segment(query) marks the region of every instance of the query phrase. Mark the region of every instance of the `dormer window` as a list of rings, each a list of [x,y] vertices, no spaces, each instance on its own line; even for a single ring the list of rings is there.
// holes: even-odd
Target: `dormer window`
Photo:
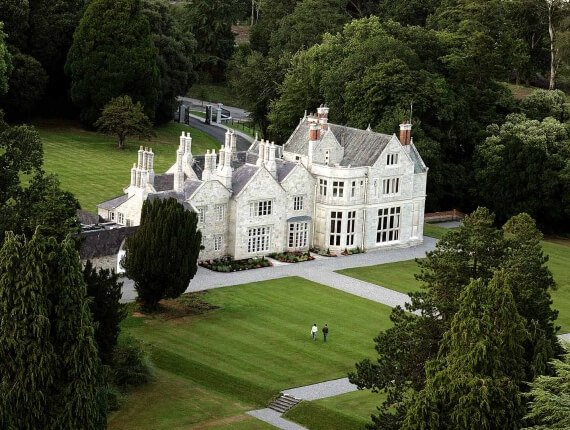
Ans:
[[[387,163],[385,163],[389,166],[398,164],[398,153],[389,153],[391,154],[387,154]]]

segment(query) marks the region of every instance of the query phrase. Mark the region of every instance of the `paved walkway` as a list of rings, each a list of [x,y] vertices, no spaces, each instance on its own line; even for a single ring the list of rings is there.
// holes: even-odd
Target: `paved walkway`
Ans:
[[[191,105],[202,108],[201,107],[209,104],[213,106],[213,107],[217,107],[218,103],[214,102],[204,101],[193,98],[181,96],[177,98],[186,105]],[[232,118],[240,120],[249,119],[249,113],[243,109],[238,107],[229,106],[223,105],[223,108],[230,111]]]
[[[405,294],[335,273],[334,271],[347,268],[369,266],[379,264],[383,264],[425,257],[425,253],[435,248],[436,239],[424,236],[424,243],[415,247],[375,250],[365,253],[348,256],[330,257],[321,257],[312,261],[244,271],[228,273],[214,272],[199,266],[197,273],[191,282],[186,292],[193,292],[229,286],[293,276],[299,276],[331,287],[340,290],[390,306],[402,305],[407,298]],[[122,302],[130,302],[135,300],[136,294],[133,283],[129,278],[123,278]]]
[[[332,380],[306,386],[284,390],[283,393],[299,399],[308,401],[321,399],[335,396],[355,391],[357,391],[357,387],[349,382],[348,378],[342,378],[340,379]]]
[[[246,413],[260,420],[270,424],[280,429],[285,430],[308,430],[307,428],[288,420],[284,419],[279,412],[273,410],[268,408],[264,408],[266,409],[254,410]]]

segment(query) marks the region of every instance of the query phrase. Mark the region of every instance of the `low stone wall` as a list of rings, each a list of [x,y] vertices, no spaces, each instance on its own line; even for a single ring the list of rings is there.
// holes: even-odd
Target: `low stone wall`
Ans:
[[[424,217],[425,223],[436,223],[450,221],[460,221],[467,216],[463,213],[454,209],[450,211],[435,212],[431,213],[425,213]]]

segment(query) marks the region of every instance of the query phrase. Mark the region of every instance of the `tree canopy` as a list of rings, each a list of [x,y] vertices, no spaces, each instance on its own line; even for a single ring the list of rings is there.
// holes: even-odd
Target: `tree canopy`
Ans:
[[[125,243],[126,254],[122,262],[127,276],[135,282],[135,288],[144,310],[151,311],[156,310],[159,301],[163,298],[176,298],[184,292],[197,271],[197,261],[201,246],[201,233],[197,228],[198,219],[196,213],[185,209],[176,199],[170,198],[164,201],[159,199],[145,201],[142,209],[140,226],[136,233],[128,238]]]
[[[530,410],[526,416],[527,423],[530,424],[523,430],[561,430],[570,428],[570,357],[567,353],[561,360],[555,360],[551,363],[555,371],[555,375],[543,375],[538,377],[530,384],[531,388],[527,396],[531,399],[530,406]]]
[[[72,80],[71,91],[72,100],[81,110],[81,120],[91,126],[97,120],[103,107],[112,99],[126,93],[136,102],[141,102],[148,117],[153,119],[159,98],[160,74],[156,59],[157,54],[148,20],[144,13],[142,0],[93,0],[88,5],[76,31],[66,64],[66,70]]]
[[[429,420],[441,419],[441,426],[434,425],[423,428],[461,428],[465,413],[453,410],[460,398],[471,398],[471,414],[478,401],[490,402],[495,401],[504,406],[493,408],[494,417],[481,410],[483,421],[497,419],[497,427],[490,423],[488,428],[502,428],[499,424],[516,420],[520,425],[522,417],[519,401],[522,382],[534,379],[537,375],[551,372],[550,360],[560,355],[562,351],[555,334],[554,321],[558,313],[551,309],[550,289],[555,286],[540,244],[541,235],[530,216],[523,214],[513,217],[501,231],[493,226],[494,218],[486,209],[480,208],[466,218],[459,229],[446,233],[426,259],[418,261],[420,272],[417,277],[422,283],[422,291],[410,293],[411,301],[405,308],[395,308],[391,316],[394,326],[374,338],[378,357],[375,363],[367,359],[357,364],[356,371],[349,376],[358,387],[387,392],[387,399],[373,419],[372,428],[397,429],[405,423],[411,430],[431,413]],[[476,397],[477,380],[491,381],[496,376],[498,385],[491,384],[493,391],[486,400]],[[490,372],[502,359],[484,354],[499,353],[502,348],[511,348],[500,353],[510,356],[509,373],[504,369],[495,373]],[[502,328],[513,337],[499,348],[492,345],[495,340],[494,331]],[[467,347],[460,345],[479,334],[480,345],[473,342]],[[496,309],[497,303],[503,303],[506,314]],[[461,374],[459,368],[463,369],[463,379],[452,376]],[[474,359],[483,360],[476,367]],[[496,317],[498,326],[492,327]]]
[[[79,226],[76,219],[76,211],[80,205],[71,193],[61,190],[56,176],[44,172],[42,168],[43,164],[43,153],[42,144],[38,133],[33,127],[25,125],[9,126],[0,118],[0,242],[6,231],[11,231],[31,237],[37,228],[41,229],[45,234],[52,235],[61,240],[69,233],[77,232]]]
[[[501,222],[518,212],[525,211],[535,218],[543,230],[554,231],[564,229],[570,212],[570,137],[567,127],[555,119],[531,120],[520,114],[511,114],[502,125],[493,125],[488,128],[490,136],[477,148],[475,158],[475,176],[477,180],[479,200],[493,209]]]
[[[136,135],[140,137],[149,137],[153,134],[152,129],[152,124],[143,111],[143,107],[140,102],[134,103],[129,96],[120,96],[111,100],[104,108],[99,118],[94,124],[99,131],[117,136],[117,147],[124,150],[125,141],[128,136]]]
[[[74,241],[69,237],[61,243],[38,232],[30,240],[8,233],[0,250],[0,314],[12,316],[0,319],[0,424],[1,428],[37,428],[52,429],[63,428],[106,429],[106,408],[101,371],[79,258]]]

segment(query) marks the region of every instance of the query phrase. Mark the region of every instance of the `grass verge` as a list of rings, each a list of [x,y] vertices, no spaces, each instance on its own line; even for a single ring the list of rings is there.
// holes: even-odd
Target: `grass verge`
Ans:
[[[156,383],[140,388],[128,396],[125,407],[111,416],[109,424],[112,429],[190,428],[200,422],[199,428],[210,428],[203,421],[227,420],[233,417],[244,428],[250,428],[238,418],[247,410],[263,407],[281,390],[345,376],[360,359],[374,356],[373,337],[390,326],[388,307],[299,278],[293,277],[224,288],[209,291],[202,297],[217,308],[200,315],[191,315],[179,318],[165,318],[161,316],[129,316],[123,324],[123,332],[141,339],[148,345],[158,372],[157,384],[169,383],[172,377],[184,386],[200,388],[183,399],[197,408],[180,415],[169,408],[162,409],[157,405],[148,405],[151,394],[156,388]],[[311,341],[309,331],[314,321],[321,327],[326,321],[331,329],[328,342]],[[167,387],[163,387],[160,396],[153,397],[159,403],[178,402],[176,389],[169,395]],[[138,413],[145,417],[147,408],[154,408],[153,420],[135,419]],[[220,399],[224,400],[224,405],[214,406]],[[227,423],[221,423],[229,428],[235,428]]]
[[[551,292],[553,307],[559,311],[557,324],[561,326],[561,333],[570,332],[570,240],[566,240],[566,244],[559,238],[556,243],[548,241],[542,242],[544,252],[549,256],[548,266],[552,272],[558,288]],[[414,275],[420,272],[414,259],[400,262],[363,267],[351,268],[338,271],[340,273],[354,278],[401,292],[406,293],[419,290],[420,282],[415,279]]]
[[[371,421],[370,415],[376,411],[376,407],[380,405],[385,398],[384,394],[373,393],[368,390],[363,390],[327,398],[315,401],[303,402],[285,414],[284,417],[307,427],[313,430],[359,430],[363,429],[365,425]]]
[[[38,121],[34,123],[38,130],[42,139],[44,150],[44,167],[47,172],[57,173],[63,189],[72,192],[78,199],[83,209],[96,212],[96,204],[122,194],[122,189],[130,183],[130,169],[137,158],[137,152],[140,146],[152,147],[155,157],[155,172],[159,174],[167,170],[174,162],[176,157],[175,152],[179,142],[179,137],[182,131],[190,131],[193,138],[193,153],[200,154],[211,148],[219,148],[219,143],[208,134],[181,124],[171,123],[155,128],[156,136],[149,140],[138,141],[130,138],[124,151],[117,149],[114,137],[82,129],[77,123],[63,121]]]

